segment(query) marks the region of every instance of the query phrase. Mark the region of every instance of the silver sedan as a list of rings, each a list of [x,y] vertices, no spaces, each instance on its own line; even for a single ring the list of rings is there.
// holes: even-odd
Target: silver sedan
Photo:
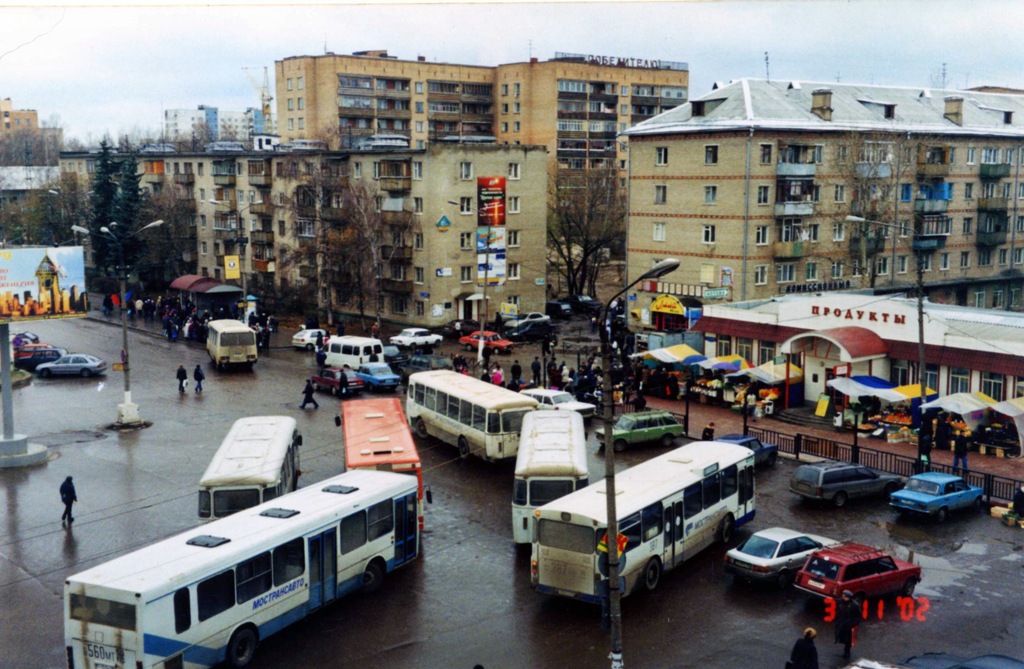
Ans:
[[[105,374],[107,366],[106,362],[92,355],[75,353],[62,356],[56,360],[38,365],[34,371],[41,377],[48,377],[52,375],[75,375],[85,377]]]
[[[725,559],[725,569],[741,581],[777,583],[780,587],[785,587],[792,583],[793,576],[804,564],[809,554],[823,547],[838,544],[836,540],[821,536],[778,527],[757,531],[737,547],[727,552]]]

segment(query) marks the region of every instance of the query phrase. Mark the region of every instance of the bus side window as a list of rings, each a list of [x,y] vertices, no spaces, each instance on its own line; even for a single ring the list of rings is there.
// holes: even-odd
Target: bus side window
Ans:
[[[747,467],[740,471],[739,483],[740,487],[739,492],[739,503],[743,504],[753,499],[754,493],[753,471],[751,467]]]
[[[700,513],[703,509],[701,483],[696,483],[685,488],[684,495],[684,509],[685,517],[688,519]]]
[[[650,505],[642,510],[642,520],[643,540],[647,541],[657,536],[661,532],[663,508],[662,502],[657,502]]]
[[[187,587],[177,590],[174,594],[173,599],[173,603],[175,622],[175,629],[176,633],[181,633],[189,629],[191,625],[190,593]]]
[[[718,503],[721,499],[721,487],[718,472],[705,478],[702,482],[703,486],[704,508],[706,509]]]
[[[366,543],[366,520],[365,511],[360,511],[342,519],[340,526],[340,549],[342,554],[346,554],[355,550],[362,546]]]
[[[501,431],[500,418],[501,418],[500,414],[493,412],[489,412],[487,415],[487,433],[494,434],[499,434]]]
[[[641,521],[640,514],[634,514],[622,520],[619,529],[619,533],[627,537],[627,542],[625,552],[628,552],[641,544]]]
[[[305,572],[305,557],[303,539],[300,537],[279,546],[273,550],[273,581],[275,586],[281,585],[299,576]]]
[[[372,506],[367,509],[367,537],[368,541],[372,541],[376,539],[387,535],[393,531],[394,527],[394,515],[393,504],[391,500],[386,500]]]
[[[201,622],[233,607],[235,603],[235,573],[230,569],[200,582],[197,586],[197,597],[198,619]]]
[[[728,467],[722,471],[722,498],[727,499],[737,492],[738,487],[737,468],[735,465]]]

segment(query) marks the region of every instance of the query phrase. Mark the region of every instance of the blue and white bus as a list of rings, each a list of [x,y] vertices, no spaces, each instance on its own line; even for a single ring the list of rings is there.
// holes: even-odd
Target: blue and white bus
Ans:
[[[419,554],[418,485],[415,478],[400,473],[359,470],[341,475],[209,523],[71,576],[65,583],[65,640],[69,666],[73,669],[177,669],[211,667],[225,661],[234,668],[249,665],[261,640],[350,592],[377,590],[386,573],[415,559]]]

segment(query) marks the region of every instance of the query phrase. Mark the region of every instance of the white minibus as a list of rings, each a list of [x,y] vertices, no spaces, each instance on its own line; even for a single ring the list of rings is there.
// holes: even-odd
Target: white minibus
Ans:
[[[212,362],[218,370],[226,368],[231,365],[239,365],[251,370],[258,359],[255,332],[243,323],[233,319],[222,319],[209,321],[206,346]]]
[[[327,345],[325,366],[342,368],[346,365],[353,369],[357,369],[363,364],[369,362],[384,362],[383,345],[379,339],[354,336],[343,336],[339,337],[331,337]]]

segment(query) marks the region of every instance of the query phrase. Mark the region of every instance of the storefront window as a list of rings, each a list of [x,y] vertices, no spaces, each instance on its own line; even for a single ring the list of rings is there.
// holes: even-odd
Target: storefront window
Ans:
[[[891,370],[890,381],[897,386],[905,385],[909,383],[909,366],[907,361],[903,360],[893,360]]]
[[[939,366],[935,364],[927,364],[925,374],[925,386],[930,389],[938,391],[939,385]]]
[[[716,345],[716,355],[720,357],[730,355],[731,353],[731,337],[725,336],[719,338]]]
[[[1000,374],[989,372],[983,372],[981,376],[981,391],[987,395],[998,401],[1003,401],[1004,376]]]
[[[950,368],[949,374],[950,376],[948,394],[963,392],[970,392],[970,370],[963,368]]]
[[[773,342],[768,342],[762,341],[759,345],[759,351],[758,364],[764,364],[769,362],[773,362],[775,356],[776,344]]]
[[[749,362],[752,360],[753,340],[749,338],[737,337],[736,342],[736,353]]]

